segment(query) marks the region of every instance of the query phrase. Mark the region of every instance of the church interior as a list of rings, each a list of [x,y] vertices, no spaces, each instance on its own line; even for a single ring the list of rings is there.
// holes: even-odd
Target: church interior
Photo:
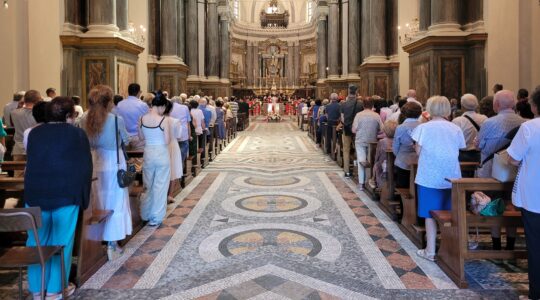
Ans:
[[[533,188],[540,173],[540,39],[540,1],[527,0],[0,0],[0,104],[3,108],[0,135],[0,299],[540,299],[540,199]]]

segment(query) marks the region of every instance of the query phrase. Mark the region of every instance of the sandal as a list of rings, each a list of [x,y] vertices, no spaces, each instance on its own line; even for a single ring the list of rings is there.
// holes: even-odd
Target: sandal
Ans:
[[[421,249],[417,251],[417,256],[418,256],[425,259],[430,261],[435,262],[435,253],[431,254],[428,254],[426,251],[426,249]]]

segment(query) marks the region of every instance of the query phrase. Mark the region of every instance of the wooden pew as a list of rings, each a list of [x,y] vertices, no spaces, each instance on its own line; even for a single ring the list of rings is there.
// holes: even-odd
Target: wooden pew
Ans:
[[[395,200],[396,195],[395,186],[394,168],[395,160],[395,155],[391,149],[386,149],[387,173],[387,177],[385,183],[381,189],[379,207],[386,213],[388,217],[395,221],[398,220],[399,216],[401,213],[400,202]]]
[[[201,168],[204,168],[208,166],[209,162],[209,151],[208,136],[205,131],[203,134],[203,143],[202,143],[204,146],[203,152],[201,153],[200,160],[200,164]]]
[[[373,188],[368,184],[369,180],[373,177],[376,151],[377,146],[378,142],[370,142],[368,146],[368,150],[367,161],[360,163],[364,167],[365,173],[365,183],[364,181],[365,192],[374,200],[378,200],[380,192],[378,188]]]
[[[14,177],[15,173],[15,171],[24,171],[26,167],[26,161],[5,161],[0,163],[2,172],[7,172],[9,177]]]
[[[4,160],[7,161],[11,161],[14,159],[13,158],[11,154],[15,143],[14,138],[15,129],[11,127],[12,128],[5,128],[7,135],[5,138],[5,142],[6,152],[4,155]]]
[[[324,154],[330,154],[327,148],[327,146],[331,141],[327,139],[328,124],[327,122],[323,122],[320,127],[321,135],[320,134],[321,138],[320,143],[322,150]]]
[[[0,177],[0,208],[4,208],[5,204],[5,200],[8,198],[15,198],[20,199],[16,207],[23,207],[23,201],[20,200],[23,199],[24,187],[24,177]]]
[[[336,125],[332,125],[328,127],[327,132],[326,138],[328,141],[328,146],[327,150],[329,151],[330,156],[332,160],[337,161],[337,155],[336,151],[337,145],[337,136]]]
[[[422,248],[425,243],[425,228],[419,221],[417,214],[418,201],[415,180],[418,167],[418,163],[414,163],[411,165],[410,180],[410,185],[409,189],[395,189],[401,198],[403,206],[402,217],[400,225],[400,228],[418,248]],[[462,171],[467,171],[477,167],[479,163],[469,162],[461,162],[460,164]]]
[[[441,235],[440,247],[437,256],[437,263],[446,274],[461,288],[467,288],[468,284],[465,278],[464,269],[464,264],[466,260],[478,259],[505,259],[526,258],[526,250],[470,250],[468,247],[469,229],[472,227],[489,228],[496,226],[500,226],[523,227],[520,211],[506,211],[503,216],[497,217],[487,217],[475,215],[467,210],[467,200],[470,193],[477,191],[503,191],[509,194],[513,188],[513,183],[503,183],[491,178],[464,178],[462,179],[452,179],[448,180],[452,183],[452,211],[431,211],[432,215],[438,224]]]
[[[207,135],[207,141],[206,145],[207,151],[207,157],[208,157],[207,161],[209,162],[213,161],[213,160],[215,156],[215,147],[216,131],[216,127],[215,125],[209,128],[209,135]]]

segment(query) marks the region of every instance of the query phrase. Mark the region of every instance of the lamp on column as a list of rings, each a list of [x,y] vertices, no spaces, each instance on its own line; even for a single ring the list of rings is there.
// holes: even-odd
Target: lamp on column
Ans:
[[[146,28],[142,25],[141,25],[137,28],[133,22],[129,22],[128,25],[129,38],[130,38],[137,44],[143,47],[146,39],[145,36],[146,32]]]
[[[398,31],[398,37],[400,45],[406,44],[410,42],[418,35],[419,31],[419,19],[415,17],[410,23],[406,23],[403,29],[400,25],[397,27]]]

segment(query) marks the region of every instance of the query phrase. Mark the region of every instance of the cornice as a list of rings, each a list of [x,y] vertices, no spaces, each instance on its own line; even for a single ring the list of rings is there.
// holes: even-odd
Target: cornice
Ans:
[[[118,37],[83,37],[75,35],[61,35],[60,38],[62,45],[81,49],[89,49],[110,48],[125,51],[132,54],[137,55],[143,52],[144,48],[134,43],[122,38]]]
[[[458,46],[478,44],[483,44],[487,39],[488,33],[473,33],[471,34],[455,36],[445,36],[427,35],[404,46],[403,45],[403,50],[409,54],[414,53],[429,47],[438,46]]]

